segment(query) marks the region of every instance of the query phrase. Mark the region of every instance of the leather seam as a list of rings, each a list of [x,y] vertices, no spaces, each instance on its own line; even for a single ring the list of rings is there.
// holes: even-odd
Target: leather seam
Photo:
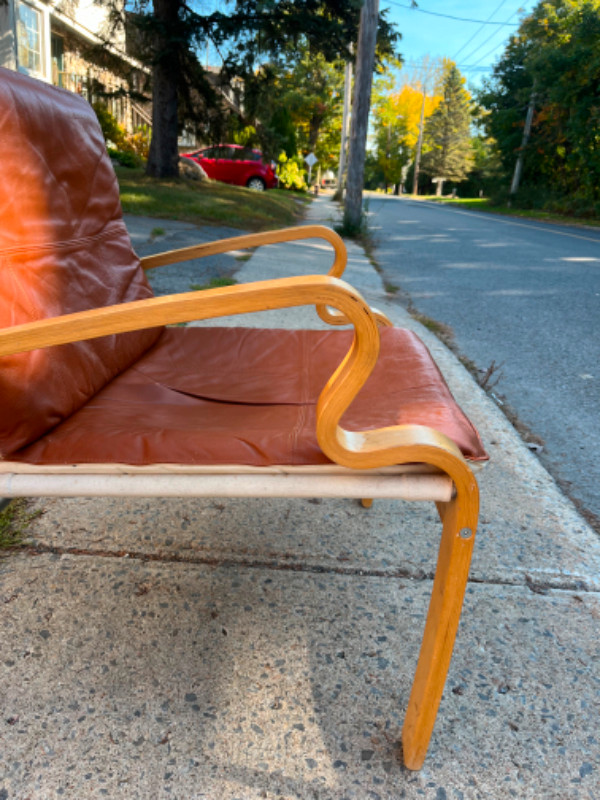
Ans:
[[[57,242],[51,242],[7,248],[0,251],[0,255],[4,261],[8,258],[14,259],[21,257],[29,257],[37,253],[41,253],[51,251],[62,251],[70,249],[75,249],[83,245],[98,241],[108,237],[114,234],[114,228],[118,227],[122,224],[122,220],[111,220],[105,226],[103,230],[96,234]]]

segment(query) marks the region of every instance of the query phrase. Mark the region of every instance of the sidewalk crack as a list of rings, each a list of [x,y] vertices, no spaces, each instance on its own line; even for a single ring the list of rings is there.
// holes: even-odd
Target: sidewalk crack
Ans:
[[[126,558],[146,562],[153,562],[229,568],[264,569],[274,571],[316,574],[328,574],[355,577],[393,579],[403,579],[421,582],[434,580],[434,571],[399,567],[387,569],[356,567],[330,564],[326,565],[307,562],[290,561],[290,556],[282,553],[266,558],[242,558],[185,554],[173,552],[169,553],[122,550],[108,550],[74,547],[62,547],[40,543],[36,543],[22,548],[31,556],[50,554],[59,556],[92,557],[110,559],[121,559]],[[528,575],[511,578],[470,576],[468,581],[469,585],[502,586],[520,588],[527,588],[535,594],[545,595],[552,591],[591,593],[598,591],[580,578],[557,578],[546,580],[534,580]]]

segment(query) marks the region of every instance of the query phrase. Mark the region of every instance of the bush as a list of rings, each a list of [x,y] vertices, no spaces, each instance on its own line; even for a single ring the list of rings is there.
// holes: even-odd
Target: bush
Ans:
[[[135,154],[145,161],[147,160],[149,154],[150,142],[150,129],[146,124],[137,128],[133,134],[127,137],[127,145],[132,149]]]
[[[514,196],[510,195],[509,189],[506,185],[497,189],[490,193],[490,201],[492,205],[507,205],[509,202],[515,208],[525,210],[542,210],[552,201],[551,193],[545,187],[522,185]]]
[[[294,158],[288,159],[286,155],[282,152],[278,160],[278,167],[277,172],[279,179],[279,184],[280,188],[290,189],[297,191],[307,191],[308,187],[303,172],[300,167],[298,157]]]
[[[92,106],[96,114],[106,142],[110,148],[111,143],[115,149],[122,149],[126,142],[126,133],[124,128],[118,124],[117,120],[108,110],[104,104],[97,102]]]
[[[129,167],[140,166],[148,157],[150,141],[150,131],[147,125],[138,127],[133,134],[127,135],[125,130],[102,103],[94,103],[93,107],[101,127],[110,156],[119,162],[122,166]]]
[[[560,215],[584,218],[596,218],[600,216],[600,202],[595,202],[592,198],[578,194],[564,195],[543,186],[529,186],[525,185],[520,187],[516,195],[511,198],[508,187],[504,186],[491,193],[489,198],[491,205],[506,206],[509,202],[513,208],[523,210],[544,211]]]
[[[562,197],[554,197],[548,200],[544,207],[548,211],[568,216],[573,216],[587,218],[597,217],[600,205],[590,198],[577,195],[571,195]]]
[[[257,132],[255,126],[249,125],[243,128],[239,128],[231,133],[231,138],[234,143],[246,147],[252,147],[258,144]]]
[[[120,150],[113,148],[108,148],[108,152],[110,157],[118,162],[122,166],[131,168],[141,166],[143,159],[131,150]]]

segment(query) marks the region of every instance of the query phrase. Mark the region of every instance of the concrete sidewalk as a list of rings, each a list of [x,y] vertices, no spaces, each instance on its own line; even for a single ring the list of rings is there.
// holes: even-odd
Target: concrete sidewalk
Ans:
[[[480,430],[492,461],[479,477],[482,494],[481,520],[463,615],[449,677],[426,763],[419,774],[404,770],[398,758],[398,742],[428,602],[440,531],[434,508],[381,500],[368,512],[349,500],[46,500],[32,504],[45,512],[28,529],[35,549],[0,561],[1,636],[0,800],[46,800],[54,797],[207,800],[357,800],[515,798],[568,800],[600,798],[600,642],[600,542],[497,409],[450,352],[385,293],[378,275],[360,248],[350,242],[347,279],[397,324],[417,330],[433,353],[460,404]],[[332,260],[328,247],[309,241],[258,249],[247,262],[220,261],[214,268],[225,272],[241,264],[239,281],[326,272]],[[163,221],[128,220],[136,246],[170,246],[198,233]],[[322,327],[313,308],[259,314],[243,319],[243,325]],[[183,291],[200,279],[165,268],[158,291]],[[323,195],[311,204],[307,221],[334,222],[337,208]]]

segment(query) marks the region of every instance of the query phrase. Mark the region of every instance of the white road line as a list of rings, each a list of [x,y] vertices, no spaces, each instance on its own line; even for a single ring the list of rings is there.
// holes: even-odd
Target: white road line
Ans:
[[[492,214],[487,214],[484,212],[472,212],[444,206],[445,210],[455,213],[468,216],[473,216],[481,219],[486,217],[492,221],[508,225],[512,225],[532,230],[536,230],[553,233],[559,235],[589,241],[600,245],[600,238],[593,238],[568,232],[555,230],[551,225],[556,223],[549,223],[548,226],[537,226],[533,224],[521,223],[510,220],[500,219]]]

